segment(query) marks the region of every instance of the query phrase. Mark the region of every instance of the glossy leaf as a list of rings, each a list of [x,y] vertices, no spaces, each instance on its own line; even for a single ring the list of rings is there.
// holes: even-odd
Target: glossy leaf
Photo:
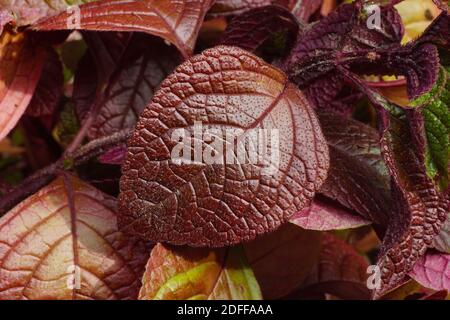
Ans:
[[[152,250],[143,278],[142,286],[139,296],[140,300],[225,300],[261,300],[261,293],[257,282],[242,250],[238,247],[215,250],[184,247],[172,247],[159,244]]]
[[[249,51],[254,52],[266,42],[270,40],[282,42],[278,45],[282,47],[280,51],[287,51],[293,44],[297,36],[299,29],[299,25],[295,18],[288,10],[278,6],[266,6],[245,12],[231,20],[221,38],[219,44],[238,46]]]
[[[371,224],[370,220],[365,219],[356,213],[342,206],[335,202],[325,198],[320,199],[315,199],[310,207],[303,209],[292,216],[290,222],[305,229],[325,231],[330,230],[340,230],[360,227],[366,225]]]
[[[435,290],[445,290],[450,291],[450,254],[446,254],[430,251],[425,255],[415,264],[410,276],[422,285],[427,288]]]
[[[101,0],[94,2],[85,4],[80,6],[80,16],[79,27],[74,23],[73,28],[78,30],[113,31],[122,31],[131,32],[135,31],[144,32],[161,37],[166,40],[175,45],[186,58],[192,53],[197,35],[206,12],[212,4],[212,0],[189,0],[185,1],[169,0],[149,0],[145,1],[133,0],[123,0],[119,1],[111,0]],[[56,16],[41,21],[32,27],[36,30],[64,30],[69,28],[67,23],[68,19],[73,19],[73,13],[64,12]]]
[[[4,138],[16,124],[24,112],[31,99],[40,77],[44,61],[44,53],[42,49],[36,46],[32,47],[30,40],[24,33],[12,34],[8,32],[4,32],[0,37],[0,140]]]
[[[318,232],[305,230],[290,224],[286,224],[274,232],[265,235],[251,242],[246,243],[244,247],[250,264],[255,274],[261,289],[264,299],[278,299],[286,296],[300,287],[317,261],[320,252],[322,235]]]
[[[291,215],[307,206],[326,177],[328,166],[328,150],[315,115],[304,95],[290,83],[282,72],[244,50],[233,47],[220,46],[205,51],[182,64],[163,83],[150,104],[143,112],[134,133],[128,142],[128,153],[122,168],[119,202],[123,230],[156,242],[217,247],[254,239],[258,235],[274,230],[289,219]],[[210,151],[207,140],[199,139],[199,149],[195,159],[202,154],[217,154],[216,161],[173,161],[171,154],[181,143],[171,137],[182,129],[187,136],[192,136],[196,121],[202,121],[203,127],[216,132],[217,142]],[[260,155],[259,161],[242,160],[242,156],[251,152],[248,145],[239,151],[233,142],[230,153],[223,151],[224,129],[232,130],[233,134],[242,138],[262,128],[279,135],[279,162],[269,159],[269,152],[276,159],[276,146],[268,145],[266,140],[261,143],[261,147],[267,146],[267,153]]]
[[[54,49],[47,48],[45,56],[45,61],[43,66],[41,75],[32,99],[26,110],[26,114],[34,117],[47,116],[54,114],[57,110],[61,98],[63,94],[63,86],[64,82],[62,65],[58,55]]]
[[[0,219],[0,299],[136,299],[140,284],[140,279],[147,257],[147,248],[141,241],[131,237],[125,237],[117,228],[114,201],[97,190],[75,178],[67,176],[58,178],[14,208]]]

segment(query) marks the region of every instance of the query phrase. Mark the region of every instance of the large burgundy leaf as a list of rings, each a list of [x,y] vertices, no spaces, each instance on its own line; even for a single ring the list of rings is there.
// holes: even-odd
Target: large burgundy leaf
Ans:
[[[376,130],[358,121],[331,114],[321,114],[319,118],[329,146],[331,163],[328,177],[320,192],[328,197],[337,201],[354,212],[358,212],[361,216],[382,226],[386,226],[391,207],[389,179],[379,147],[379,135]]]
[[[261,300],[261,293],[258,285],[241,247],[218,249],[179,247],[173,247],[161,244],[157,244],[152,251],[143,277],[139,300],[246,300]]]
[[[366,280],[368,275],[367,270],[368,264],[366,260],[355,251],[355,249],[338,238],[330,234],[325,233],[322,242],[322,248],[318,262],[312,270],[308,277],[303,284],[301,289],[294,296],[303,297],[313,293],[320,294],[328,293],[343,299],[369,299],[370,293],[367,287]]]
[[[429,251],[422,257],[417,261],[409,275],[422,285],[427,288],[435,290],[445,290],[450,291],[450,254],[446,254],[433,251]]]
[[[80,6],[80,25],[75,29],[85,30],[108,31],[137,31],[144,32],[161,37],[166,40],[175,45],[185,57],[189,56],[193,50],[198,32],[205,15],[213,2],[210,0],[188,0],[184,1],[172,0],[118,0],[101,0],[99,1],[85,4]],[[51,17],[34,25],[33,28],[37,30],[64,30],[68,28],[68,19],[71,19],[71,13],[64,12],[56,16]]]
[[[4,31],[0,38],[0,140],[4,138],[16,124],[24,112],[30,101],[40,78],[45,56],[44,51],[39,47],[32,45],[29,37],[22,33],[16,34],[12,34]]]
[[[116,213],[114,209],[115,201],[99,191],[73,177],[65,176],[57,179],[18,205],[0,219],[0,299],[136,299],[140,285],[141,277],[148,254],[148,250],[142,241],[132,237],[125,237],[117,228]]]
[[[394,207],[395,214],[391,217],[383,244],[378,263],[380,267],[382,284],[380,288],[375,291],[375,298],[395,288],[402,283],[415,264],[425,253],[428,247],[430,247],[444,222],[448,211],[448,204],[444,201],[435,188],[433,182],[426,174],[424,155],[417,147],[411,133],[412,131],[401,112],[395,116],[387,114],[387,112],[381,112],[383,133],[382,144],[383,155],[393,181]]]
[[[274,232],[265,235],[251,242],[247,243],[244,247],[250,264],[255,274],[261,289],[264,299],[278,299],[285,296],[299,288],[309,274],[311,270],[318,260],[321,247],[321,233],[313,231],[304,230],[296,226],[286,224]]]
[[[143,112],[134,133],[128,142],[128,153],[122,168],[123,173],[120,183],[121,192],[119,198],[122,228],[128,232],[141,235],[148,240],[195,246],[223,246],[253,239],[258,235],[275,229],[288,220],[291,215],[307,206],[326,177],[328,166],[328,150],[315,114],[303,94],[290,83],[282,72],[246,51],[233,47],[220,46],[205,51],[179,66],[173,74],[166,78],[150,104]],[[279,133],[279,163],[275,167],[266,154],[257,165],[239,160],[240,156],[231,149],[232,164],[228,164],[217,144],[207,148],[208,142],[199,140],[200,152],[217,152],[219,158],[216,163],[208,164],[199,161],[183,163],[172,161],[171,153],[179,143],[170,137],[181,129],[188,135],[192,135],[197,121],[201,121],[204,128],[216,131],[217,142],[223,144],[225,129],[232,130],[242,137],[263,128],[274,134]],[[275,148],[264,143],[270,152],[276,154]],[[264,168],[275,168],[271,175]]]
[[[42,73],[31,101],[26,111],[27,114],[35,117],[52,115],[56,111],[63,93],[63,88],[64,82],[62,64],[56,51],[51,48],[47,48],[45,62],[43,66]]]
[[[316,197],[311,206],[298,212],[291,217],[290,222],[305,229],[325,231],[328,230],[340,230],[360,227],[366,225],[371,224],[371,221],[364,218],[352,211],[340,205],[334,201],[332,201],[323,197]]]
[[[219,42],[220,44],[238,46],[249,51],[255,51],[267,41],[272,38],[278,37],[285,41],[284,49],[289,49],[293,44],[296,38],[299,29],[299,25],[295,18],[288,10],[278,6],[266,6],[248,11],[232,19],[228,25]]]
[[[113,133],[125,128],[129,128],[135,125],[140,114],[148,103],[161,82],[175,67],[178,63],[179,59],[176,51],[164,44],[161,40],[142,34],[134,34],[117,65],[116,69],[113,73],[104,94],[99,95],[97,99],[93,103],[94,108],[98,110],[95,119],[89,129],[88,134],[89,139],[93,139]],[[83,108],[86,104],[82,103],[76,106],[81,109],[77,110],[83,123]],[[92,89],[91,92],[88,96],[92,96]]]

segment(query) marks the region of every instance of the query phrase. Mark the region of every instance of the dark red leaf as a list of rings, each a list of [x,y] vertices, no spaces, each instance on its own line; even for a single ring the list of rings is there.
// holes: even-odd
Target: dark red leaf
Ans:
[[[175,67],[178,63],[179,59],[176,51],[172,48],[166,45],[160,40],[144,34],[135,33],[130,41],[121,58],[117,65],[116,69],[112,75],[104,94],[99,95],[93,103],[94,112],[96,113],[95,119],[89,129],[88,134],[89,139],[93,139],[113,133],[122,129],[134,127],[140,114],[148,103],[161,82]],[[84,110],[77,110],[78,114],[82,115]],[[82,124],[86,118],[81,118]],[[84,90],[91,97],[93,89],[90,94]],[[81,106],[86,106],[86,104],[81,104]]]
[[[26,110],[26,114],[34,117],[47,116],[51,115],[56,112],[58,106],[63,93],[63,88],[64,82],[62,65],[58,55],[53,48],[47,48],[46,53],[45,61],[43,66],[42,73],[34,93],[32,100]]]
[[[272,38],[280,38],[280,41],[284,41],[286,45],[282,45],[281,51],[286,52],[293,44],[296,38],[299,28],[298,22],[295,18],[288,10],[278,6],[267,6],[250,10],[232,19],[228,25],[219,42],[220,44],[238,46],[249,51],[254,52],[267,41]]]
[[[124,161],[127,150],[126,146],[125,145],[121,145],[121,146],[116,147],[109,150],[102,155],[98,158],[99,162],[106,164],[121,165]]]
[[[389,179],[379,147],[379,135],[376,130],[358,121],[331,114],[321,114],[319,118],[321,122],[322,129],[329,145],[331,165],[328,177],[320,192],[328,197],[337,201],[349,209],[359,213],[363,217],[382,226],[386,226],[391,207]]]
[[[309,205],[312,198],[325,179],[328,167],[328,150],[317,119],[304,95],[290,83],[282,72],[246,51],[235,47],[220,46],[205,51],[179,66],[173,74],[166,78],[150,104],[143,112],[134,133],[128,143],[128,153],[122,168],[121,191],[119,198],[122,229],[153,241],[215,247],[233,244],[255,238],[259,234],[274,230],[289,219],[291,215]],[[170,137],[176,129],[183,129],[188,136],[192,135],[195,121],[202,121],[204,128],[218,131],[218,140],[221,145],[224,140],[224,129],[234,130],[239,135],[248,135],[254,129],[264,129],[279,133],[280,160],[273,173],[268,175],[264,168],[274,168],[266,154],[258,165],[234,158],[233,164],[227,164],[222,151],[214,149],[219,155],[218,164],[206,164],[200,161],[181,163],[172,160],[171,153],[179,143]],[[205,152],[208,142],[200,140],[201,152]],[[276,149],[265,144],[271,151]]]
[[[331,294],[342,299],[354,299],[361,300],[370,298],[370,294],[366,284],[368,262],[354,250],[352,247],[333,235],[325,233],[322,240],[322,248],[318,262],[313,269],[301,288],[296,294],[301,297],[312,293]]]
[[[254,272],[260,286],[264,298],[269,300],[282,298],[300,287],[307,277],[318,260],[321,248],[321,241],[322,237],[321,233],[313,231],[308,231],[293,225],[286,224],[274,232],[248,243],[244,246],[249,262]]]
[[[184,1],[170,0],[163,1],[153,0],[144,1],[136,0],[101,0],[95,2],[87,3],[79,7],[80,11],[80,17],[79,26],[73,26],[80,30],[111,31],[124,31],[128,32],[137,31],[144,32],[161,37],[166,40],[175,45],[186,58],[192,53],[198,32],[205,15],[212,3],[212,0],[188,0]],[[32,27],[36,30],[63,30],[68,29],[68,21],[73,18],[71,13],[64,12],[56,16],[41,21]]]
[[[424,154],[418,150],[411,134],[410,126],[401,115],[393,116],[381,110],[383,132],[382,145],[383,155],[393,181],[394,213],[391,217],[383,244],[378,263],[380,267],[382,284],[380,288],[375,291],[375,297],[378,297],[402,283],[415,264],[425,253],[428,247],[433,244],[433,240],[438,234],[445,220],[449,203],[445,204],[435,188],[433,181],[427,176],[424,159]]]

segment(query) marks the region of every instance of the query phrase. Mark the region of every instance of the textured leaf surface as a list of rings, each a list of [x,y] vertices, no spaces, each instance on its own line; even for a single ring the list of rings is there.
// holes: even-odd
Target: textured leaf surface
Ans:
[[[141,241],[131,237],[126,237],[117,230],[116,214],[110,206],[111,200],[99,191],[72,177],[60,177],[14,208],[0,219],[0,299],[136,299],[140,284],[140,279],[147,257],[147,249]]]
[[[257,300],[261,299],[260,289],[252,271],[241,248],[237,247],[217,250],[183,247],[172,247],[159,244],[152,250],[143,278],[143,284],[139,296],[140,300],[206,300]]]
[[[264,299],[278,299],[287,295],[301,286],[317,261],[320,253],[322,236],[319,232],[304,230],[296,226],[289,224],[285,224],[275,232],[267,234],[251,242],[247,243],[244,247],[250,264],[255,274],[261,289]]]
[[[429,251],[415,264],[413,269],[410,275],[415,280],[425,287],[435,290],[445,290],[450,291],[450,254],[446,254],[440,253],[433,251]]]
[[[35,117],[52,115],[56,110],[63,94],[63,88],[64,82],[62,65],[57,54],[54,49],[48,48],[46,51],[44,64],[42,68],[41,76],[38,83],[30,103],[26,110],[26,114]]]
[[[288,10],[278,6],[266,6],[245,12],[244,14],[238,16],[231,20],[221,38],[220,44],[238,46],[249,51],[254,51],[264,44],[269,39],[278,37],[282,39],[288,48],[292,45],[296,38],[299,28],[298,23],[293,15]]]
[[[84,30],[109,31],[125,31],[129,32],[136,31],[144,32],[161,37],[175,45],[181,52],[186,57],[192,53],[195,43],[197,35],[206,12],[212,4],[212,0],[188,0],[184,1],[176,0],[149,0],[145,1],[131,0],[102,0],[80,6],[80,10],[81,16],[79,29]],[[67,29],[67,21],[72,18],[70,13],[65,12],[53,17],[51,17],[33,26],[35,30],[62,30]]]
[[[382,284],[381,288],[375,292],[375,297],[393,289],[403,282],[407,273],[411,271],[414,265],[432,244],[445,220],[448,209],[448,203],[443,202],[432,181],[426,173],[424,154],[417,149],[413,139],[409,125],[405,120],[401,112],[395,116],[389,115],[384,116],[382,147],[386,164],[393,180],[394,208],[395,213],[391,218],[378,263],[380,267]]]
[[[4,32],[0,38],[0,140],[4,138],[16,124],[24,112],[31,99],[40,77],[42,68],[44,61],[44,53],[40,48],[32,47],[28,37],[21,33],[13,35],[8,32]]]
[[[342,299],[369,299],[370,294],[366,284],[368,262],[354,250],[352,247],[333,235],[325,233],[322,242],[322,247],[319,259],[317,263],[304,283],[300,292],[307,293],[327,293],[332,294]]]
[[[325,231],[328,230],[340,230],[360,227],[366,225],[371,224],[370,220],[365,219],[356,213],[328,199],[318,199],[316,198],[310,207],[304,209],[298,212],[291,217],[290,222],[305,229]]]
[[[321,114],[319,118],[321,122],[322,129],[329,145],[331,163],[328,177],[320,192],[329,198],[335,200],[352,211],[357,212],[364,218],[384,226],[387,222],[391,206],[389,179],[379,147],[379,135],[376,130],[358,121],[341,117],[335,114]]]
[[[122,168],[123,173],[120,183],[121,192],[119,198],[122,229],[153,241],[196,246],[223,246],[253,239],[258,235],[275,229],[289,219],[291,215],[307,206],[326,177],[328,165],[328,150],[317,119],[303,94],[287,81],[283,73],[242,49],[222,46],[207,50],[179,66],[163,83],[150,104],[143,112],[134,133],[128,142],[128,154]],[[218,141],[223,145],[225,129],[239,129],[238,135],[248,134],[252,129],[269,129],[279,133],[279,164],[271,175],[264,174],[263,168],[273,167],[266,154],[259,165],[240,160],[231,149],[234,164],[225,164],[224,153],[214,146],[220,158],[216,164],[208,164],[200,162],[182,163],[172,161],[171,151],[179,143],[171,138],[175,129],[184,128],[188,136],[193,134],[195,121],[202,121],[204,127],[217,132]],[[200,141],[201,152],[205,149],[208,142]]]
[[[139,34],[135,34],[130,41],[121,58],[117,64],[116,69],[112,75],[104,94],[103,94],[94,102],[95,108],[99,109],[96,117],[88,132],[88,138],[93,139],[114,133],[122,129],[134,127],[141,113],[164,78],[171,73],[177,64],[179,59],[176,51],[167,46],[158,39],[154,39],[147,35]],[[77,110],[78,114],[83,114],[82,110]],[[85,121],[82,117],[82,123]]]

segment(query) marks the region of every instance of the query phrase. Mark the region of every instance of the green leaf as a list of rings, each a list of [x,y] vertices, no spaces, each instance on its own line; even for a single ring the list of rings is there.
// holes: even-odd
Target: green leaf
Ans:
[[[427,143],[425,156],[427,172],[428,176],[437,182],[444,191],[448,187],[449,179],[448,168],[450,156],[450,86],[449,75],[450,69],[441,68],[439,79],[431,91],[414,101],[414,105],[422,105],[422,111],[425,126]]]

